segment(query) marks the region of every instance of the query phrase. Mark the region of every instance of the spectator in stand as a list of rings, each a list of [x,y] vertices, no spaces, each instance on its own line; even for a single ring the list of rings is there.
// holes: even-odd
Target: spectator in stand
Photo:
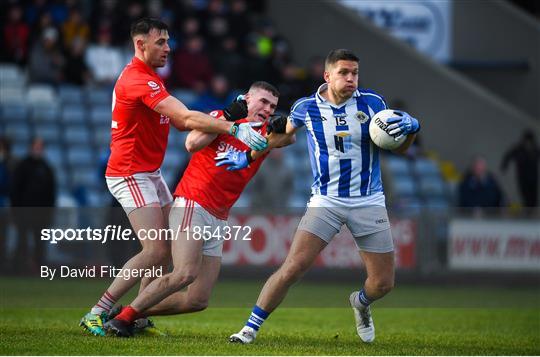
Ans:
[[[230,12],[228,16],[228,22],[230,26],[230,33],[238,42],[239,48],[245,48],[245,39],[247,34],[251,33],[252,29],[250,24],[250,20],[247,11],[247,5],[245,0],[232,0],[230,7]]]
[[[292,63],[289,63],[282,66],[280,76],[281,77],[278,89],[281,94],[280,99],[278,106],[278,110],[280,110],[284,112],[288,112],[294,103],[303,92],[303,84],[300,78],[301,69],[297,66]]]
[[[209,58],[204,49],[204,39],[200,36],[195,36],[188,39],[184,48],[183,48],[176,53],[174,58],[173,79],[176,85],[180,87],[192,89],[199,93],[204,92],[213,76],[213,70]]]
[[[112,35],[112,44],[116,46],[124,46],[127,42],[131,43],[131,40],[129,36],[131,24],[137,20],[146,16],[145,8],[142,1],[129,1],[126,8],[125,3],[119,2],[115,13],[113,32]]]
[[[259,56],[263,58],[267,58],[271,56],[273,51],[274,42],[273,42],[276,35],[275,29],[269,20],[264,19],[259,25],[254,32],[248,35],[250,42],[255,44],[258,52]]]
[[[273,72],[270,58],[262,56],[259,51],[257,43],[252,39],[248,41],[247,56],[244,60],[245,66],[240,75],[240,87],[243,88],[248,87],[253,78],[257,78],[263,81],[271,81]]]
[[[39,23],[41,16],[45,13],[49,13],[50,6],[47,0],[33,0],[30,4],[25,6],[25,22],[29,24],[29,26],[33,26]],[[52,24],[52,17],[51,22]]]
[[[64,49],[71,49],[75,42],[85,44],[89,41],[90,29],[88,25],[84,20],[79,10],[75,8],[70,10],[69,17],[66,22],[62,26],[62,32],[64,44]],[[80,44],[78,45],[80,48]]]
[[[493,208],[503,206],[503,194],[501,189],[494,176],[487,169],[487,165],[485,159],[482,157],[476,157],[468,171],[465,175],[459,186],[459,206],[463,208],[475,208],[479,209],[484,208]]]
[[[68,18],[69,14],[69,10],[67,5],[67,1],[64,1],[58,0],[56,1],[49,1],[50,6],[48,11],[50,12],[53,21],[56,26],[59,26],[65,22]]]
[[[41,83],[56,84],[62,79],[62,68],[65,62],[64,58],[59,47],[58,40],[58,31],[53,27],[49,27],[43,32],[41,41],[34,44],[30,53],[29,64],[28,68],[29,72],[30,81],[36,83]]]
[[[11,144],[8,138],[4,137],[0,137],[0,272],[3,272],[9,265],[7,253],[7,232],[9,221],[9,213],[5,207],[9,206],[9,198],[10,186],[15,162],[11,156]]]
[[[230,94],[230,90],[228,80],[222,75],[217,75],[211,79],[210,89],[199,97],[192,106],[192,110],[197,110],[203,112],[208,112],[217,108],[225,108],[233,101],[235,96],[232,94]]]
[[[323,78],[324,70],[324,58],[319,56],[315,56],[317,57],[312,57],[309,61],[307,72],[307,77],[304,82],[304,91],[302,92],[308,93],[315,92],[321,84],[321,78]]]
[[[120,49],[111,45],[111,39],[109,31],[104,31],[99,34],[98,44],[93,44],[88,47],[85,56],[85,61],[90,70],[93,79],[97,84],[108,85],[113,84],[125,65],[122,54]]]
[[[43,139],[36,138],[32,141],[28,156],[20,161],[15,168],[10,192],[11,204],[13,208],[13,215],[17,232],[17,244],[14,262],[17,271],[35,271],[45,263],[45,243],[40,240],[40,233],[43,228],[50,226],[52,216],[54,209],[56,194],[56,185],[54,172],[49,164],[43,156],[44,148]],[[30,235],[34,246],[34,251],[31,257],[28,251],[28,235]]]
[[[223,74],[229,81],[230,87],[234,89],[241,88],[241,78],[240,74],[244,70],[245,66],[244,58],[238,52],[238,41],[233,37],[230,36],[225,38],[221,45],[221,49],[213,59],[213,64],[216,71]]]
[[[91,30],[92,41],[97,43],[98,35],[104,32],[108,32],[112,38],[112,34],[113,24],[117,16],[116,14],[117,10],[117,4],[115,1],[105,0],[100,0],[97,4],[93,4],[89,23]]]
[[[29,44],[30,51],[34,45],[42,40],[45,31],[51,28],[58,30],[58,29],[53,22],[51,14],[48,12],[44,12],[40,14],[40,15],[37,21],[33,25],[30,31]]]
[[[6,22],[2,29],[3,40],[3,44],[2,48],[5,53],[3,55],[1,59],[19,64],[25,64],[28,56],[28,45],[30,29],[29,27],[22,19],[23,14],[22,9],[19,5],[13,5],[8,11],[7,21]]]
[[[509,149],[504,156],[501,165],[501,169],[504,173],[511,162],[515,162],[515,172],[522,201],[522,204],[526,207],[538,207],[539,166],[540,160],[540,148],[536,142],[535,136],[533,130],[526,130],[523,134],[521,140]]]
[[[71,43],[66,57],[66,63],[63,69],[63,77],[65,82],[77,85],[84,85],[88,83],[91,79],[91,75],[88,67],[86,64],[84,57],[86,47],[85,43],[81,40],[76,40]]]
[[[223,17],[216,16],[209,19],[208,23],[207,21],[206,37],[209,49],[218,49],[224,40],[224,39],[228,34],[229,29],[229,25],[226,19]]]

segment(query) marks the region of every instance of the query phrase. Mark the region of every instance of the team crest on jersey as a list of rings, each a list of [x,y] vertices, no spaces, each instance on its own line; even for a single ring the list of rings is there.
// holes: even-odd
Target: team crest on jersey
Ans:
[[[160,89],[159,83],[158,85],[156,82],[152,81],[148,81],[147,83],[149,87],[153,90],[157,90]]]
[[[366,123],[369,119],[369,116],[365,113],[363,111],[359,111],[355,114],[355,118],[362,124]]]

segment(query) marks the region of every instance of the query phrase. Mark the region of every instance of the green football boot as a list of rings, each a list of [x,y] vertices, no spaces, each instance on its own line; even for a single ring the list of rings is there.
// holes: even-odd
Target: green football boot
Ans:
[[[107,313],[103,312],[99,315],[89,312],[82,318],[79,325],[92,334],[96,336],[105,336],[106,334],[103,325],[107,320]]]

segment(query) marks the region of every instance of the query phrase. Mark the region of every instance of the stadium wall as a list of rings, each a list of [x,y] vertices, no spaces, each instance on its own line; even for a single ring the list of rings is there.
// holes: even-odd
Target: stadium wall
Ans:
[[[506,1],[498,0],[493,0],[488,3],[483,1],[453,1],[453,8],[454,20],[452,38],[453,56],[464,73],[496,93],[502,96],[540,121],[540,54],[540,22],[515,6]],[[478,19],[482,19],[480,27]]]
[[[433,61],[363,20],[354,13],[331,1],[320,1],[314,2],[277,0],[268,3],[268,12],[279,31],[288,38],[294,51],[295,60],[304,65],[311,57],[325,55],[333,48],[349,48],[360,56],[360,86],[371,88],[383,94],[390,104],[397,99],[406,103],[407,109],[421,120],[423,145],[428,150],[436,150],[442,159],[451,160],[463,171],[475,155],[483,155],[497,175],[500,161],[505,151],[520,138],[523,130],[529,127],[540,132],[540,124],[537,120],[499,96],[487,90],[459,73]],[[513,202],[519,200],[513,173],[508,173],[503,178],[498,175],[505,191]]]

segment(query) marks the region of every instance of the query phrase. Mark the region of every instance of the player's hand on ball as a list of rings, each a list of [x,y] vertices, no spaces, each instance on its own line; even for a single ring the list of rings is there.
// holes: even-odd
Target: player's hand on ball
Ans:
[[[249,123],[234,123],[230,130],[229,134],[240,140],[252,149],[258,151],[264,150],[268,147],[268,143],[266,138],[252,128],[260,127],[264,124],[260,122],[251,122]]]
[[[218,153],[215,158],[216,162],[216,166],[228,165],[229,166],[225,169],[229,171],[239,170],[248,167],[249,163],[248,152],[239,152],[230,150],[228,151]]]
[[[235,121],[241,119],[246,118],[248,114],[247,102],[245,100],[243,95],[239,95],[228,107],[223,110],[223,114],[227,121]]]
[[[268,121],[267,130],[268,135],[269,134],[274,133],[279,134],[283,134],[286,132],[287,118],[287,117],[283,115],[278,115],[277,114],[270,116],[270,117]]]
[[[395,110],[394,112],[401,115],[389,119],[385,122],[389,125],[386,129],[388,134],[394,136],[394,140],[397,141],[403,136],[410,134],[417,133],[420,129],[420,125],[417,119],[416,119],[405,112]]]

